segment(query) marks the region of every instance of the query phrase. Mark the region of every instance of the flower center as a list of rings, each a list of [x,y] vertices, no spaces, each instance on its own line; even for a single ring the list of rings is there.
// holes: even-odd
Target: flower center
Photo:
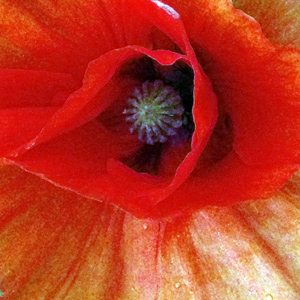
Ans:
[[[183,119],[184,109],[181,98],[178,92],[174,90],[171,86],[165,85],[160,79],[153,82],[145,81],[140,88],[136,88],[132,96],[128,101],[128,105],[123,113],[127,116],[125,121],[131,123],[130,132],[138,135],[139,140],[150,145],[152,145],[158,142],[163,143],[167,141],[171,137],[177,134],[178,130],[183,124]]]

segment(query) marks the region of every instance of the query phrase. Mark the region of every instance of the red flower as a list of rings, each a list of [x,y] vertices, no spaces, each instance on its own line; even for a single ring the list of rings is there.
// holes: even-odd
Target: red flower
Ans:
[[[4,163],[12,163],[58,185],[104,203],[81,198],[11,167],[3,167],[1,216],[2,244],[0,249],[2,288],[7,299],[65,299],[69,298],[132,299],[185,299],[250,297],[272,299],[269,297],[297,297],[297,235],[298,225],[292,222],[299,215],[294,198],[276,196],[271,202],[259,202],[226,208],[206,208],[196,212],[196,208],[208,205],[228,205],[239,201],[272,195],[298,167],[298,93],[299,51],[294,48],[281,48],[268,42],[255,22],[225,1],[182,2],[170,1],[168,6],[158,1],[142,0],[111,3],[91,1],[56,4],[52,1],[17,3],[7,1],[0,5],[3,22],[2,80],[1,151]],[[166,103],[174,116],[167,129],[158,126],[158,120],[166,121],[162,113],[153,124],[159,127],[157,135],[141,130],[149,123],[133,123],[143,112],[135,102],[141,93],[144,101],[151,99],[142,88],[146,89],[155,102],[160,91],[165,95],[155,113],[164,109]],[[169,223],[138,219],[105,204],[109,201],[138,216],[160,217],[187,210],[195,212],[188,218],[181,216]],[[290,194],[297,193],[291,182],[286,189]],[[283,217],[266,223],[275,214]],[[194,101],[190,98],[194,77]]]
[[[257,24],[234,9],[229,2],[215,1],[200,9],[197,14],[175,2],[171,3],[177,10],[159,1],[126,1],[127,10],[119,14],[114,28],[104,20],[100,25],[93,23],[89,29],[93,33],[80,39],[86,41],[85,49],[67,49],[66,44],[55,40],[55,54],[50,54],[53,50],[38,49],[38,55],[47,56],[45,66],[29,66],[34,70],[7,69],[2,71],[2,88],[4,97],[1,121],[2,132],[1,155],[9,161],[54,183],[90,198],[110,202],[138,216],[164,216],[175,212],[207,205],[226,205],[245,200],[270,196],[288,180],[299,164],[299,107],[298,103],[299,51],[293,48],[280,48],[269,43],[262,34]],[[165,118],[172,113],[167,111],[153,121],[139,120],[142,108],[133,106],[146,96],[137,88],[143,84],[143,90],[163,89],[164,84],[172,92],[166,96],[169,102],[178,93],[178,121]],[[125,33],[121,40],[114,36],[123,29]],[[95,19],[100,18],[102,13],[94,11]],[[146,122],[159,122],[153,128]],[[132,120],[131,131],[125,120]],[[96,42],[91,39],[102,31]],[[75,32],[74,23],[66,22]],[[180,53],[169,51],[176,46]],[[205,76],[201,64],[210,80]],[[206,14],[209,8],[212,14]]]

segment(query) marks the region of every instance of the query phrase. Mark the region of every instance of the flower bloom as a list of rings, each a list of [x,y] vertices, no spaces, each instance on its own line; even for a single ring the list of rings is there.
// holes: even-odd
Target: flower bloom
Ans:
[[[179,1],[128,1],[110,4],[90,2],[58,8],[52,1],[37,5],[33,3],[2,6],[4,46],[3,53],[1,121],[1,155],[3,163],[16,165],[69,191],[63,192],[43,183],[60,201],[51,202],[60,210],[59,214],[44,211],[49,195],[37,206],[40,216],[26,233],[26,243],[17,242],[11,260],[7,258],[7,246],[2,251],[4,260],[13,261],[17,258],[26,265],[22,277],[9,267],[5,286],[11,286],[10,298],[54,298],[76,297],[76,290],[68,291],[68,281],[82,280],[84,286],[91,286],[86,298],[94,297],[96,285],[103,299],[134,297],[151,298],[159,281],[165,286],[167,300],[171,290],[180,288],[179,299],[201,298],[197,285],[203,287],[202,279],[211,276],[210,281],[222,282],[226,278],[227,286],[220,285],[221,294],[234,294],[234,286],[223,268],[218,277],[211,266],[223,264],[242,274],[245,260],[254,261],[250,246],[229,248],[230,240],[223,239],[226,257],[215,255],[211,263],[207,253],[202,253],[198,243],[190,243],[199,233],[191,228],[197,226],[206,242],[211,233],[216,241],[226,230],[220,224],[234,224],[237,219],[243,230],[251,223],[251,209],[256,212],[256,207],[223,210],[220,215],[218,209],[203,209],[189,224],[184,216],[167,225],[158,221],[139,221],[113,208],[87,200],[85,205],[78,196],[75,202],[70,191],[106,203],[111,203],[136,216],[158,218],[196,209],[208,205],[230,205],[245,200],[268,197],[280,188],[299,167],[299,52],[296,48],[275,46],[264,37],[257,23],[244,14],[234,9],[230,1],[203,1],[203,5],[193,1],[186,5]],[[17,216],[22,220],[29,206],[20,196],[4,214],[4,225]],[[271,282],[285,282],[281,277],[271,276],[273,269],[270,265],[264,270],[269,284],[263,295],[270,298]],[[112,253],[100,255],[104,262],[95,267],[96,251],[89,251],[87,244],[93,249],[112,249]],[[46,268],[48,278],[42,284],[54,287],[52,291],[44,287],[39,295],[35,278],[40,278]],[[263,282],[250,282],[240,283],[257,296]],[[235,239],[254,239],[253,246],[259,243],[248,228],[245,238],[241,229]],[[268,240],[271,253],[279,238],[275,235]],[[44,236],[56,236],[42,241],[37,235],[38,223]],[[284,271],[292,279],[296,269],[293,264]],[[181,247],[178,256],[171,250],[180,243],[186,246],[186,252]],[[260,266],[254,264],[245,278],[257,278],[252,272]],[[29,185],[41,182],[27,175],[24,180]],[[290,294],[294,298],[297,285],[290,280]],[[203,254],[203,271],[194,262]],[[288,290],[283,283],[277,295],[286,295]],[[9,182],[11,199],[17,184]],[[134,248],[142,227],[146,232]],[[125,232],[121,243],[117,233],[120,228]],[[65,232],[66,243],[60,243],[60,232]],[[51,273],[52,268],[62,275],[59,280]],[[44,250],[32,248],[40,240]],[[93,267],[81,265],[83,256]],[[263,261],[262,251],[256,250],[255,255]],[[186,261],[184,271],[176,260]],[[48,263],[44,260],[48,252],[53,259]],[[168,289],[168,273],[174,273]],[[113,273],[115,277],[103,277],[102,269],[106,274]],[[132,257],[130,247],[134,249],[138,259]],[[263,215],[258,215],[257,222],[263,223]],[[15,235],[12,228],[4,237]],[[75,248],[77,261],[70,257]],[[79,224],[83,229],[69,232]],[[158,250],[161,264],[155,263]],[[269,228],[261,226],[261,235]],[[17,171],[14,176],[19,179],[23,177]],[[38,269],[38,261],[43,261],[43,267]],[[298,215],[291,209],[287,215]],[[176,262],[171,266],[163,260]],[[195,280],[190,280],[188,274],[193,274]],[[285,232],[281,223],[278,231]],[[292,249],[290,239],[286,248]],[[59,256],[60,264],[54,263]],[[113,269],[121,271],[118,276]],[[70,249],[64,245],[72,243]],[[268,259],[275,261],[276,255]],[[20,44],[22,52],[18,54]]]
[[[299,130],[299,51],[293,48],[282,48],[270,44],[262,34],[258,25],[246,16],[236,12],[230,2],[221,1],[223,10],[214,8],[209,17],[205,13],[208,8],[196,15],[182,8],[180,4],[174,3],[176,9],[159,1],[143,1],[127,1],[126,5],[130,14],[121,17],[131,20],[124,24],[125,35],[123,40],[110,45],[104,38],[113,40],[115,32],[119,33],[120,23],[110,30],[102,24],[101,47],[95,49],[88,64],[63,66],[57,57],[39,70],[33,67],[29,70],[9,69],[2,70],[3,88],[1,154],[6,160],[61,186],[93,199],[110,202],[138,216],[160,217],[209,205],[226,205],[245,200],[270,196],[289,179],[298,168],[300,139]],[[75,61],[81,59],[76,52],[68,55]],[[192,20],[181,19],[180,14]],[[197,30],[191,29],[195,22]]]

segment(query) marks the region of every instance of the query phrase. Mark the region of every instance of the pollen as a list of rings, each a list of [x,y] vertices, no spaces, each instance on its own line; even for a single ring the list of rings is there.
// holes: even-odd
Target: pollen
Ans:
[[[165,85],[161,80],[157,80],[153,82],[145,81],[141,87],[135,89],[132,96],[128,100],[127,107],[123,112],[126,116],[126,121],[131,124],[130,128],[130,132],[138,135],[139,140],[147,144],[152,145],[158,142],[163,143],[169,140],[173,136],[177,135],[178,129],[183,125],[183,119],[184,109],[182,104],[182,100],[178,92],[176,91],[170,86]]]

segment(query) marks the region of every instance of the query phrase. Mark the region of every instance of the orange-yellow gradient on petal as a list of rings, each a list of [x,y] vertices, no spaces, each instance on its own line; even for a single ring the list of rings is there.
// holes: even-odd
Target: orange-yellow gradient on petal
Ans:
[[[2,167],[1,172],[1,193],[0,274],[3,299],[15,300],[40,299],[176,299],[260,299],[266,299],[269,294],[275,299],[296,300],[299,295],[300,249],[299,201],[300,179],[296,175],[279,194],[270,199],[258,201],[229,208],[205,208],[188,217],[175,219],[171,222],[165,222],[137,219],[131,215],[105,204],[81,198],[74,194],[57,188],[46,182],[13,167]]]
[[[299,27],[300,17],[300,3],[296,0],[285,1],[281,0],[275,2],[270,0],[266,0],[262,1],[258,0],[234,0],[233,2],[234,6],[253,17],[261,26],[263,32],[270,41],[279,45],[289,45],[299,47],[300,45],[299,31],[296,29]]]

